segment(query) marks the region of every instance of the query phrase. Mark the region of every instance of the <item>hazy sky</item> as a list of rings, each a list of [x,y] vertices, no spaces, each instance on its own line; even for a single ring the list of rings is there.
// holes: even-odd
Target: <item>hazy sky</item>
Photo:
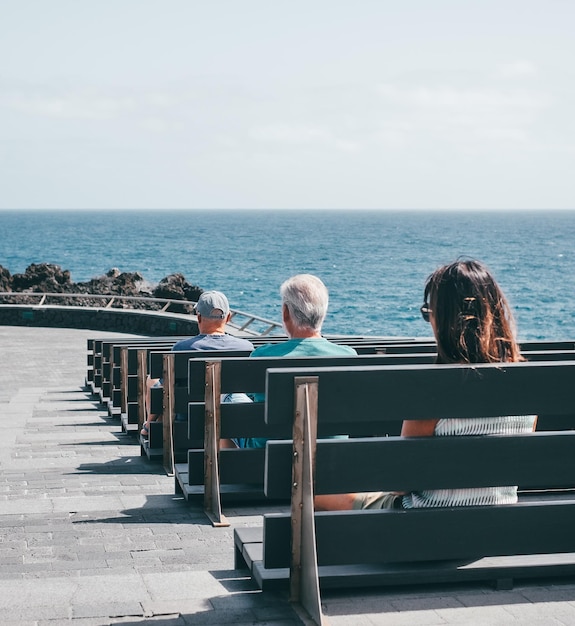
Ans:
[[[0,208],[575,208],[575,0],[0,0]]]

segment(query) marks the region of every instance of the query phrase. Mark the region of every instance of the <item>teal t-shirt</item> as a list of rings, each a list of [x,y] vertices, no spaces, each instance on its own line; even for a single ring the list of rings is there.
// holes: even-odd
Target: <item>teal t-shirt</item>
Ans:
[[[291,339],[287,341],[273,344],[266,344],[255,349],[250,356],[255,358],[260,357],[287,356],[301,357],[310,356],[323,356],[354,355],[358,354],[354,349],[348,346],[332,343],[323,338],[304,338],[302,339]]]
[[[287,341],[274,344],[266,344],[255,349],[250,356],[256,358],[282,356],[306,357],[317,356],[334,356],[357,355],[357,352],[352,348],[348,346],[332,343],[323,338],[305,338],[301,339],[291,339]],[[268,438],[242,438],[235,441],[241,448],[264,448]],[[254,401],[261,402],[265,400],[264,394],[254,394]]]

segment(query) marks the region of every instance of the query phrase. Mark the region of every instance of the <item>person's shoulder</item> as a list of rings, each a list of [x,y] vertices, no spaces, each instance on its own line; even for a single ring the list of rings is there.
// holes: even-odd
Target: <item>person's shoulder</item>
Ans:
[[[253,344],[247,339],[226,334],[225,336],[225,342],[229,345],[237,348],[243,350],[253,350],[254,348]]]
[[[329,343],[334,354],[349,355],[357,355],[356,350],[350,346],[342,344],[338,344],[331,342],[327,342]]]
[[[280,356],[282,351],[278,346],[279,344],[269,343],[271,344],[265,344],[254,349],[250,356],[253,357]]]
[[[197,340],[198,336],[187,338],[176,342],[172,348],[172,351],[186,351],[190,350],[193,343]]]

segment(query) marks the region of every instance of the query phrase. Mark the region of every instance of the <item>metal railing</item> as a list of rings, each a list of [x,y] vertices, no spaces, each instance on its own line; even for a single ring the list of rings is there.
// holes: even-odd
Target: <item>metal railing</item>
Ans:
[[[83,306],[83,308],[106,309],[124,309],[145,310],[162,313],[167,313],[171,307],[175,309],[174,313],[182,313],[192,315],[196,302],[188,300],[184,300],[134,296],[108,295],[85,293],[55,293],[33,292],[0,292],[0,305],[21,304],[37,307],[60,306],[74,306],[73,301],[78,301],[77,306]],[[230,308],[231,316],[229,326],[240,331],[253,335],[262,336],[269,335],[273,333],[284,334],[282,324],[262,317]],[[94,306],[93,301],[103,301],[102,306]],[[81,301],[89,303],[82,305]]]

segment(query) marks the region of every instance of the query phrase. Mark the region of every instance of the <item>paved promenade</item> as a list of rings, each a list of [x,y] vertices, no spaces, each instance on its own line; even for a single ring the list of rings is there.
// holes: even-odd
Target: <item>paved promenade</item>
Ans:
[[[259,592],[243,572],[233,570],[233,527],[259,523],[259,510],[251,508],[225,509],[232,528],[211,528],[199,507],[190,505],[174,494],[174,482],[159,467],[140,457],[138,446],[84,389],[87,338],[112,335],[94,331],[0,327],[0,405],[2,424],[0,443],[0,625],[5,626],[54,626],[58,625],[97,626],[106,624],[161,625],[165,626],[247,624],[289,625],[301,623],[283,595]],[[575,584],[519,586],[512,591],[496,592],[487,587],[446,587],[324,593],[324,609],[332,626],[400,626],[404,624],[575,625]]]

